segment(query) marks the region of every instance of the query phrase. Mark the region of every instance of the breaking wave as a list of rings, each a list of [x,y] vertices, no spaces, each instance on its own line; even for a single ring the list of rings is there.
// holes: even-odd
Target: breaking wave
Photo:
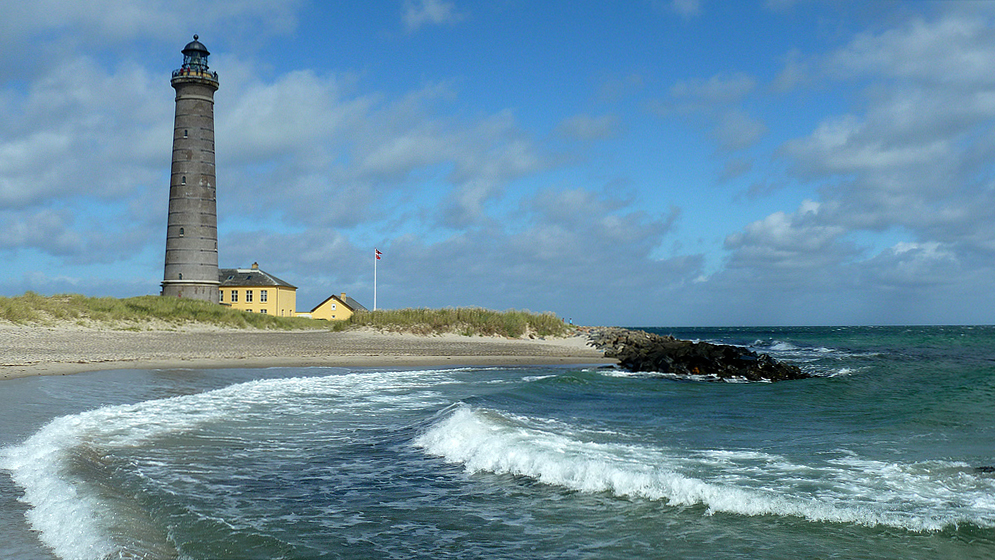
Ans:
[[[582,434],[550,430],[543,422],[461,404],[420,435],[413,444],[426,452],[463,465],[468,472],[486,472],[527,477],[542,483],[582,492],[606,492],[620,497],[659,500],[673,506],[704,506],[709,514],[724,513],[752,516],[795,516],[815,522],[842,523],[899,528],[914,531],[936,531],[965,522],[988,528],[995,526],[995,489],[992,479],[981,476],[964,464],[943,462],[893,464],[862,459],[842,451],[820,465],[798,464],[785,457],[753,451],[717,450],[688,451],[600,441]]]

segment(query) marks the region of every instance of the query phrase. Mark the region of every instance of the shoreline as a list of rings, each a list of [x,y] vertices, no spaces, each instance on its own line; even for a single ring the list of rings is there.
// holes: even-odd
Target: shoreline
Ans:
[[[564,338],[534,339],[510,339],[494,337],[384,333],[367,330],[340,332],[316,331],[272,331],[199,328],[171,331],[119,331],[93,328],[0,326],[0,380],[42,375],[62,375],[114,369],[199,369],[297,367],[401,367],[590,364],[616,364],[616,360],[604,357],[603,352],[588,345],[589,338],[582,334]]]

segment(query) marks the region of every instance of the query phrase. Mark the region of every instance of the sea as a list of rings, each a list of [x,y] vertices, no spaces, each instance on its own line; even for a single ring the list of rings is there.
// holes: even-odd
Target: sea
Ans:
[[[995,559],[995,326],[721,328],[646,329],[684,339],[739,345],[800,366],[812,379],[771,383],[681,378],[594,365],[525,367],[185,369],[117,370],[0,382],[0,559],[471,559]]]

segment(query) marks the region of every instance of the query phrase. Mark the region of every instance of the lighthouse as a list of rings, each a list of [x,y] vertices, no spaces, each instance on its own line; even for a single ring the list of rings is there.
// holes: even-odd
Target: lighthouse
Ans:
[[[164,272],[161,295],[198,299],[219,303],[219,288],[214,121],[214,93],[219,87],[218,74],[209,70],[208,63],[209,52],[194,34],[193,40],[182,49],[183,59],[182,67],[172,72],[171,85],[176,91]]]

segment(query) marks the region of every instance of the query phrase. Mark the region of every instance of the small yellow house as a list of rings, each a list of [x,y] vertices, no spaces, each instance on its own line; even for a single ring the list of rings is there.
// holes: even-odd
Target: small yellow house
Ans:
[[[314,319],[320,319],[333,321],[346,320],[355,313],[361,311],[367,311],[367,309],[351,297],[347,297],[346,293],[341,293],[340,296],[332,295],[312,309],[308,315]]]
[[[219,302],[234,309],[250,312],[289,317],[296,316],[296,287],[259,269],[258,263],[253,263],[250,269],[219,269],[220,293]]]

